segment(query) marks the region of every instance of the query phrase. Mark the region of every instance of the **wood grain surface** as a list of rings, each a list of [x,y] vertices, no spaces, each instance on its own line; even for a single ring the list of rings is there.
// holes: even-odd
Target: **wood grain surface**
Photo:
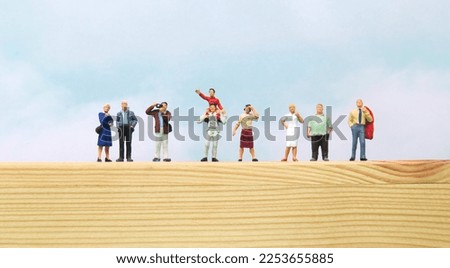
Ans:
[[[450,247],[450,161],[345,162],[253,163],[0,163],[0,247],[222,247]]]

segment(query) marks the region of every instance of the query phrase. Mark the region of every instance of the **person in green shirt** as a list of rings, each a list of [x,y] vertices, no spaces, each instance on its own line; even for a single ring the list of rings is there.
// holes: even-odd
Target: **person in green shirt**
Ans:
[[[307,133],[311,140],[312,153],[312,157],[310,161],[318,161],[318,153],[319,147],[321,147],[322,157],[323,161],[329,161],[328,156],[328,145],[329,135],[332,131],[332,127],[331,120],[324,115],[323,110],[323,104],[316,104],[316,114],[313,119],[308,122],[308,128]]]

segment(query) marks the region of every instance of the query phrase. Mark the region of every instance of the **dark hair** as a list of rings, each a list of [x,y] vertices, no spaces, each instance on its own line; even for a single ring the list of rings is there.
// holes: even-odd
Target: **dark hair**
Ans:
[[[248,107],[252,106],[250,105],[252,104],[246,104],[244,110]]]
[[[167,107],[168,105],[168,103],[166,102],[161,102],[161,106],[162,104],[166,104]]]
[[[216,92],[214,88],[210,88],[209,91],[211,91],[212,90],[215,94]]]

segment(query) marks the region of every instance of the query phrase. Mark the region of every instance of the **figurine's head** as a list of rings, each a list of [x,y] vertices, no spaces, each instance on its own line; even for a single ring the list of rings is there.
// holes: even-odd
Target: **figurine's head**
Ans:
[[[209,108],[210,112],[214,113],[215,112],[217,111],[217,106],[214,104],[210,104]]]
[[[247,104],[244,109],[245,113],[249,114],[252,110],[252,105],[251,104]]]
[[[358,99],[356,102],[356,104],[358,108],[362,108],[363,106],[363,100],[362,99]]]
[[[289,106],[289,110],[291,114],[295,113],[296,109],[296,108],[295,104],[290,104]]]
[[[210,97],[214,97],[215,95],[215,89],[214,88],[210,88],[209,91],[209,93]]]
[[[162,102],[160,105],[159,111],[160,110],[162,112],[166,112],[168,104],[167,102]]]
[[[316,113],[319,114],[323,114],[323,105],[321,104],[317,104],[316,107]]]
[[[109,104],[105,104],[103,107],[103,111],[106,113],[108,113],[110,110],[110,105]]]
[[[126,111],[128,108],[128,104],[127,100],[122,100],[121,105],[123,111]]]

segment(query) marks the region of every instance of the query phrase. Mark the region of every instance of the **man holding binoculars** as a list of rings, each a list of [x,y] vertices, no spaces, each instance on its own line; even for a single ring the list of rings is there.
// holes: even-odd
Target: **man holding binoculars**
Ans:
[[[161,146],[163,149],[163,162],[170,162],[171,160],[168,153],[168,134],[172,131],[171,126],[169,122],[172,116],[170,112],[166,109],[168,105],[166,101],[161,103],[154,103],[146,110],[146,114],[153,116],[154,120],[155,134],[155,156],[152,162],[157,162],[161,161]]]

